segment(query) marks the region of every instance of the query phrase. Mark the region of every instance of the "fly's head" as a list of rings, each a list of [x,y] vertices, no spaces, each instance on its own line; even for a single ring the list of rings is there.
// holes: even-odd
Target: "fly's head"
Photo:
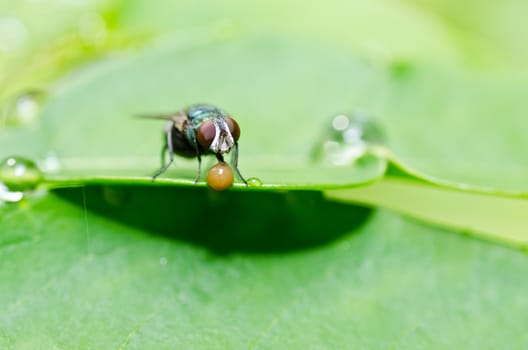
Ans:
[[[196,136],[198,142],[205,150],[209,150],[213,153],[218,154],[228,153],[238,140],[240,135],[240,129],[238,124],[235,120],[228,116],[219,117],[213,118],[203,121],[197,130]]]

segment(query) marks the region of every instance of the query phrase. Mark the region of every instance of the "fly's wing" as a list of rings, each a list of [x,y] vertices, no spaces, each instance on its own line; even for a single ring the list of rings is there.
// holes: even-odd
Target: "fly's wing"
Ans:
[[[164,120],[174,122],[174,127],[180,131],[183,131],[184,127],[184,125],[188,124],[189,121],[186,112],[182,110],[172,114],[146,115],[138,115],[139,118]]]

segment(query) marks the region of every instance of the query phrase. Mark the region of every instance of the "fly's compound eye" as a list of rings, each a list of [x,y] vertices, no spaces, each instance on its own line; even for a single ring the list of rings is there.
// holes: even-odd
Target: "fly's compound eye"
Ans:
[[[235,141],[239,141],[238,140],[240,136],[240,129],[238,124],[235,120],[230,117],[226,117],[226,122],[228,126],[230,132]]]
[[[216,135],[216,128],[214,122],[210,120],[203,122],[203,124],[198,128],[197,135],[197,139],[199,143],[202,147],[206,149],[210,146],[214,139]]]

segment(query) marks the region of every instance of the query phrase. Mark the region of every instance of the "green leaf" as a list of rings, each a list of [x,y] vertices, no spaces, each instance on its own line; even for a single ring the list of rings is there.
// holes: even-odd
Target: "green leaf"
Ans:
[[[324,121],[340,110],[354,105],[353,93],[361,83],[354,78],[368,75],[371,65],[355,61],[336,52],[330,55],[309,44],[290,40],[263,37],[258,39],[245,39],[234,41],[214,41],[203,45],[181,48],[178,43],[151,48],[138,54],[120,56],[89,67],[61,81],[50,96],[38,123],[29,128],[8,133],[2,142],[4,155],[21,154],[39,159],[45,158],[48,152],[53,152],[65,166],[61,170],[63,175],[79,174],[88,177],[96,175],[113,175],[144,176],[144,182],[159,166],[158,160],[162,142],[162,131],[164,124],[154,120],[144,120],[132,117],[143,114],[171,113],[191,104],[203,101],[221,106],[232,113],[241,126],[242,132],[240,143],[240,167],[246,177],[256,176],[274,187],[339,187],[370,182],[382,176],[385,170],[385,161],[368,155],[353,167],[329,169],[310,160],[309,156],[324,125]],[[193,179],[196,163],[177,159],[176,164],[188,180]],[[334,72],[315,70],[319,66],[333,66]],[[336,89],[337,93],[321,94],[321,88]],[[293,94],[289,94],[289,83],[298,86]],[[215,59],[211,62],[209,52],[215,52]],[[14,140],[32,140],[23,144]]]
[[[147,187],[112,187],[63,190],[31,203],[29,207],[11,207],[3,214],[0,282],[5,288],[0,289],[0,343],[3,348],[84,348],[171,349],[175,347],[196,348],[303,348],[314,346],[337,348],[349,347],[410,349],[415,348],[499,348],[506,344],[513,349],[522,349],[528,340],[524,330],[528,313],[528,303],[525,297],[526,281],[518,276],[528,265],[526,254],[417,223],[383,211],[371,213],[359,207],[325,201],[318,192],[260,193],[232,191],[213,195],[206,190]]]
[[[131,116],[148,113],[169,113],[198,101],[206,101],[222,106],[234,115],[242,126],[240,168],[248,167],[249,176],[262,176],[265,183],[285,187],[294,185],[290,178],[299,179],[299,185],[336,187],[373,181],[383,175],[385,161],[370,159],[348,169],[324,169],[310,161],[309,156],[334,115],[360,106],[376,116],[388,137],[388,144],[399,160],[421,171],[415,175],[427,174],[452,183],[512,192],[528,193],[524,177],[528,172],[522,151],[527,145],[523,127],[525,79],[521,77],[484,78],[458,70],[427,66],[407,66],[403,72],[359,61],[343,51],[290,39],[264,36],[225,41],[217,40],[182,48],[178,42],[150,48],[138,54],[129,54],[97,63],[63,80],[51,95],[39,122],[32,129],[8,134],[3,143],[3,154],[21,153],[42,159],[51,150],[67,165],[73,163],[82,169],[62,169],[66,174],[95,175],[119,175],[144,176],[154,172],[161,143],[161,126],[156,121],[136,120]],[[192,162],[184,162],[189,175]],[[22,145],[14,140],[32,139]],[[287,169],[298,169],[290,176]],[[210,59],[209,51],[215,53],[214,60]],[[509,134],[508,142],[504,142],[504,134]],[[333,67],[323,71],[316,67]],[[507,121],[496,116],[507,115]],[[276,172],[277,165],[284,173]]]
[[[511,196],[499,196],[488,193],[470,192],[465,192],[458,189],[448,189],[433,185],[414,181],[404,178],[388,176],[381,181],[371,185],[353,189],[333,190],[324,191],[327,198],[345,202],[387,208],[432,223],[453,229],[462,230],[468,234],[525,249],[528,245],[528,236],[526,232],[526,223],[525,214],[528,209],[528,200]]]
[[[528,170],[524,152],[528,144],[524,135],[527,130],[525,115],[528,108],[526,104],[526,93],[527,77],[521,74],[514,77],[510,75],[479,74],[458,70],[435,67],[426,67],[414,66],[392,81],[388,88],[384,110],[380,115],[384,116],[384,124],[390,139],[390,147],[398,161],[420,171],[414,175],[422,177],[421,173],[454,183],[462,183],[474,187],[526,193],[528,188],[525,180]]]

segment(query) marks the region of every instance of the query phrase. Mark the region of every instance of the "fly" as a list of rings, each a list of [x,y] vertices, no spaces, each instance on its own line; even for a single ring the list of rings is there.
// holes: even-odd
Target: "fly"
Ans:
[[[147,118],[162,119],[168,121],[164,131],[164,143],[161,154],[161,168],[153,175],[153,181],[167,170],[174,161],[174,155],[189,158],[198,158],[197,174],[194,183],[198,182],[201,176],[201,165],[202,155],[214,154],[219,163],[224,163],[224,154],[229,153],[234,147],[234,153],[232,159],[232,165],[240,179],[247,185],[247,182],[238,169],[238,156],[239,152],[238,141],[240,134],[240,128],[237,122],[221,109],[211,105],[194,105],[170,115],[158,115],[146,116]],[[165,162],[167,151],[169,155],[169,163]]]

